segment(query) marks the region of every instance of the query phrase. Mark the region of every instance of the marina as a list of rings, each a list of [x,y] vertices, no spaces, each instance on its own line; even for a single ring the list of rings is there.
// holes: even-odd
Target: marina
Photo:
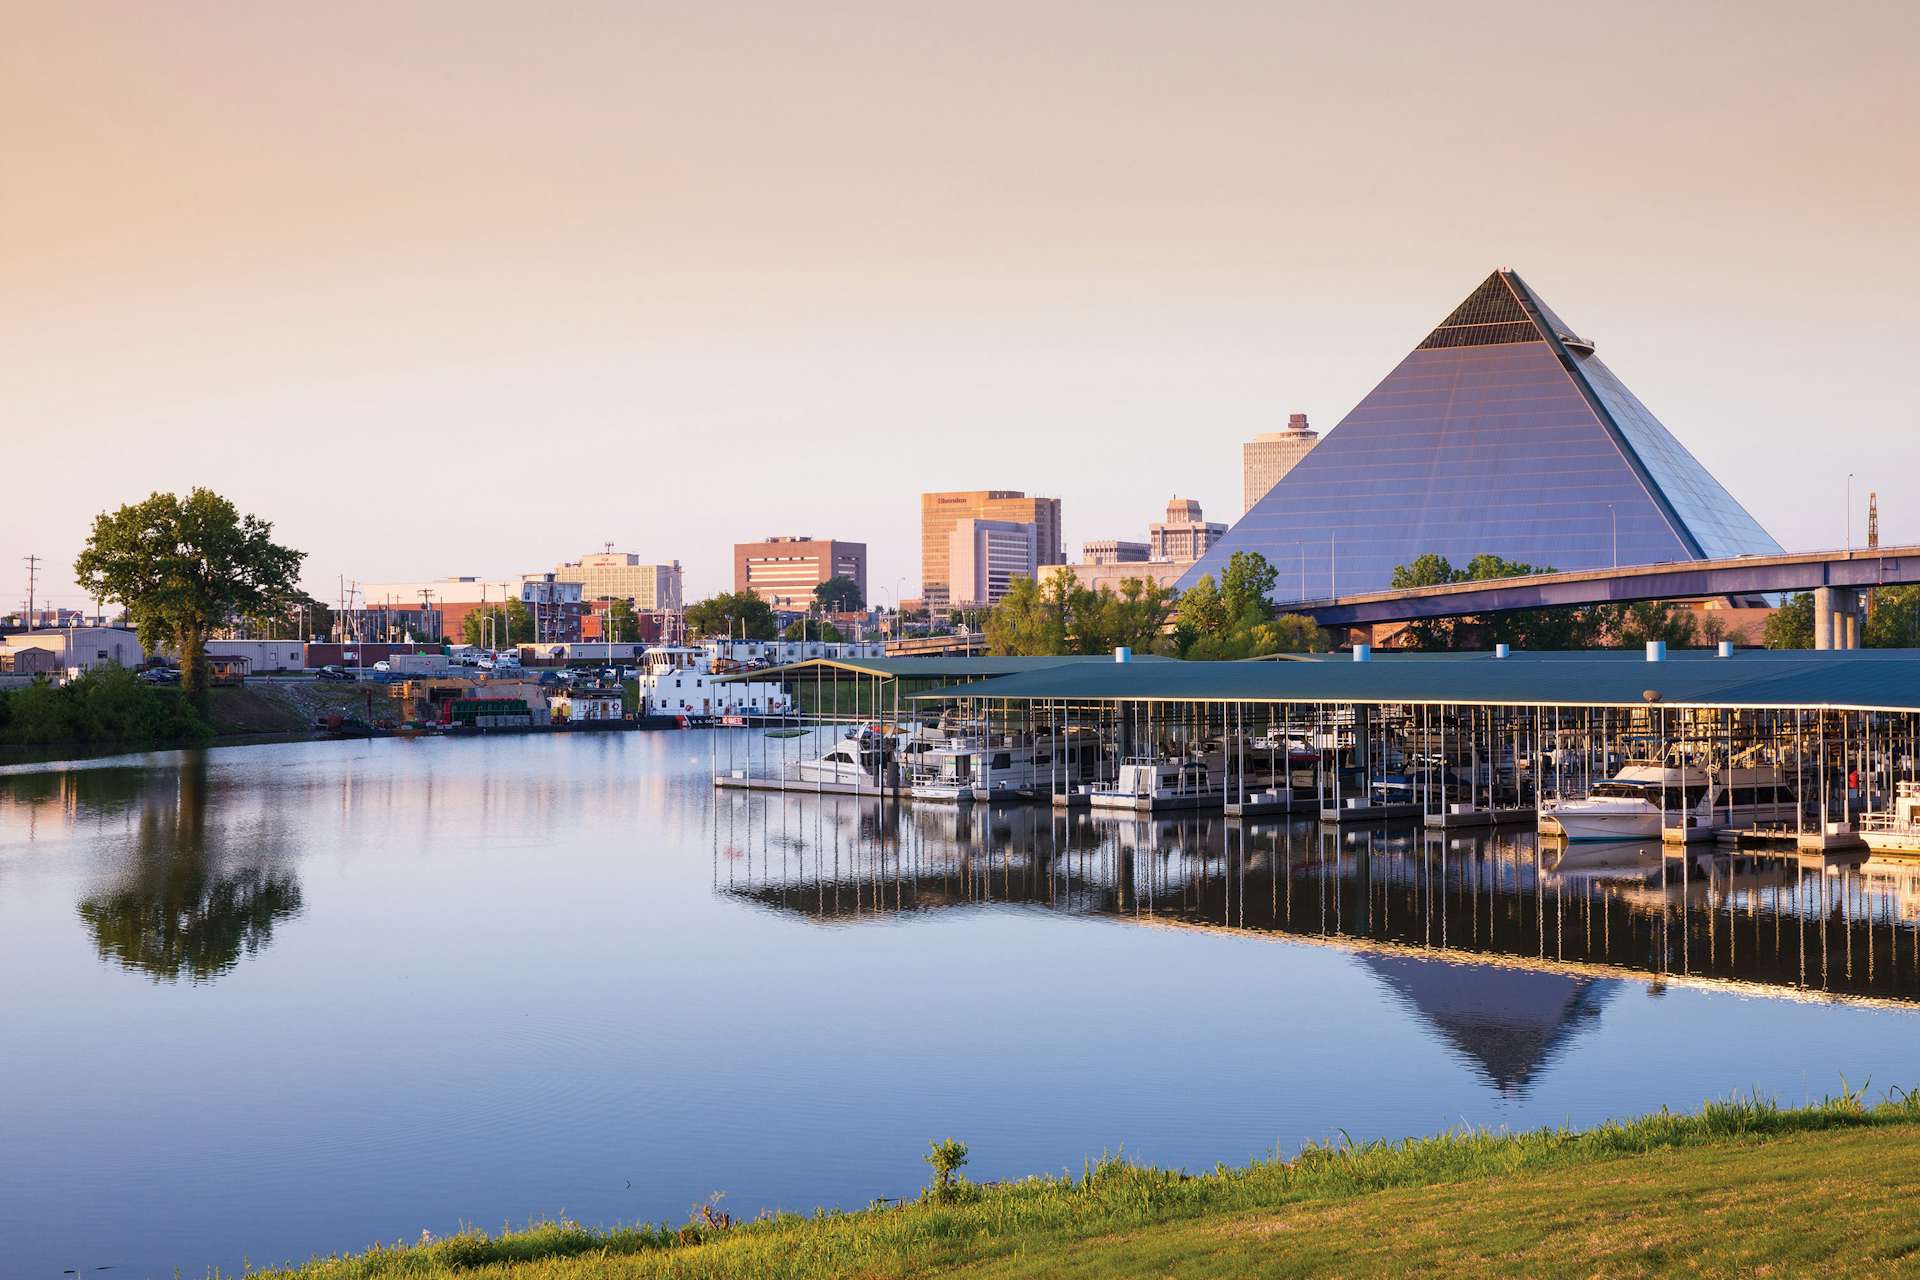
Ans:
[[[1682,848],[1722,841],[1819,853],[1869,848],[1887,854],[1920,852],[1920,791],[1915,790],[1920,660],[1907,652],[1674,651],[1656,645],[1645,652],[1382,654],[1327,655],[1280,662],[1151,664],[1088,658],[1045,660],[951,658],[916,687],[897,663],[804,663],[760,673],[814,729],[804,738],[716,747],[712,777],[721,788],[872,794],[902,801],[1032,800],[1061,808],[1148,814],[1199,809],[1242,818],[1307,812],[1333,827],[1412,821],[1436,831],[1525,826],[1567,842],[1642,840]],[[852,720],[874,748],[865,765],[831,767],[803,756],[831,726]]]

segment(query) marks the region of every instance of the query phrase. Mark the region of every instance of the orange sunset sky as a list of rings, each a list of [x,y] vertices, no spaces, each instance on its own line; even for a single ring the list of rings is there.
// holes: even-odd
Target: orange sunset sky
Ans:
[[[1062,497],[1067,540],[1139,536],[1173,493],[1237,518],[1239,442],[1301,410],[1328,429],[1494,266],[1516,267],[1788,548],[1840,545],[1847,474],[1880,494],[1884,541],[1920,542],[1919,298],[1920,4],[1700,4],[488,3],[12,5],[0,47],[0,460],[0,601],[24,595],[26,554],[46,560],[41,598],[78,605],[69,571],[93,513],[160,489],[213,486],[310,554],[308,586],[331,600],[337,574],[364,581],[539,570],[603,544],[686,565],[690,598],[728,587],[730,543],[780,532],[866,540],[876,599],[918,587],[918,492],[991,485]]]

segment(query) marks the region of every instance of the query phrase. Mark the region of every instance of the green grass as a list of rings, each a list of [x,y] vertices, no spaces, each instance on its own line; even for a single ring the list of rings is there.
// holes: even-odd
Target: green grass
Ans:
[[[665,1224],[597,1230],[562,1221],[490,1237],[482,1232],[325,1260],[273,1275],[311,1280],[458,1276],[527,1280],[584,1280],[588,1277],[821,1278],[953,1274],[986,1277],[1218,1276],[1336,1274],[1794,1274],[1920,1274],[1920,1099],[1897,1093],[1875,1107],[1850,1092],[1809,1108],[1785,1109],[1764,1101],[1713,1102],[1692,1115],[1666,1113],[1579,1132],[1557,1128],[1514,1135],[1464,1131],[1395,1143],[1312,1145],[1294,1157],[1188,1176],[1107,1158],[1078,1174],[989,1186],[960,1182],[951,1196],[853,1212],[771,1216],[735,1226],[710,1211],[677,1228]]]

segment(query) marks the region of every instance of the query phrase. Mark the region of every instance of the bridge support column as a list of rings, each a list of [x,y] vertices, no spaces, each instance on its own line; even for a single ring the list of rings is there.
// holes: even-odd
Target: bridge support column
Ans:
[[[1835,593],[1831,587],[1822,586],[1815,588],[1813,596],[1814,649],[1819,650],[1834,649]]]
[[[1847,649],[1858,649],[1861,643],[1860,594],[1857,590],[1848,590],[1840,593],[1842,611],[1837,628],[1836,647]]]

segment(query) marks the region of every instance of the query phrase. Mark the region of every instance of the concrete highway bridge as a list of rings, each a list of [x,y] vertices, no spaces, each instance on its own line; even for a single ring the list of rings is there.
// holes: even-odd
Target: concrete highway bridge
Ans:
[[[1815,648],[1858,648],[1865,590],[1873,587],[1920,583],[1920,545],[1838,551],[1802,552],[1624,566],[1341,596],[1335,599],[1283,604],[1285,611],[1307,614],[1324,627],[1340,627],[1491,614],[1519,610],[1656,600],[1681,600],[1811,591],[1815,599]]]

